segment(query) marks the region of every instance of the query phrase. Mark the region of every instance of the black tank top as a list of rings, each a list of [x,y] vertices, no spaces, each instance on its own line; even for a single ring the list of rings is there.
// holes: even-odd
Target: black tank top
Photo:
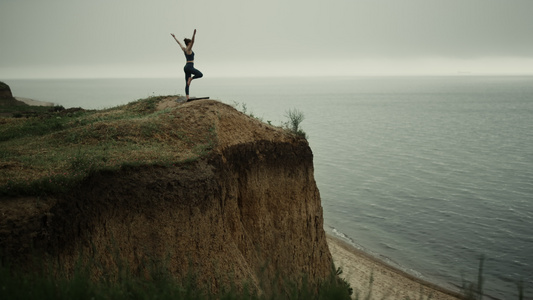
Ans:
[[[186,60],[189,61],[194,61],[194,55],[195,55],[193,51],[190,55],[189,55],[184,52],[186,57]]]

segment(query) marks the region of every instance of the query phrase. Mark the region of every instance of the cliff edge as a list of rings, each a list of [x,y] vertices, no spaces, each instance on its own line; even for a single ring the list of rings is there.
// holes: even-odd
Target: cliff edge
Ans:
[[[5,106],[9,105],[14,106],[22,106],[26,105],[25,103],[14,98],[10,86],[5,83],[0,81],[0,106]]]
[[[106,119],[112,112],[102,112],[98,117],[81,112],[57,128],[31,140],[56,140],[49,149],[36,151],[45,160],[56,152],[99,144],[109,138],[105,159],[98,160],[101,168],[93,168],[67,191],[45,192],[38,195],[5,195],[0,201],[0,245],[4,259],[11,259],[22,265],[28,265],[29,256],[40,252],[49,261],[66,269],[73,268],[79,259],[97,261],[101,267],[92,271],[96,277],[109,274],[119,269],[119,261],[125,261],[133,272],[142,272],[147,262],[156,260],[164,264],[176,278],[185,278],[193,273],[199,284],[214,292],[231,283],[246,283],[260,291],[271,289],[268,284],[280,279],[300,282],[304,277],[314,285],[332,275],[332,260],[326,240],[320,196],[314,179],[313,155],[307,141],[281,128],[268,125],[244,114],[225,104],[211,100],[200,100],[188,103],[177,103],[175,97],[161,97],[123,109],[136,112],[140,106],[146,108],[138,117]],[[8,178],[30,178],[42,182],[38,168],[6,154],[0,168]],[[65,163],[65,171],[84,166],[79,156]],[[136,159],[112,168],[108,165],[122,156]],[[149,142],[165,150],[153,153],[141,147]],[[162,164],[153,161],[158,157],[169,157],[173,162]],[[44,178],[53,182],[63,170],[58,166],[54,176]],[[125,144],[131,152],[112,152]],[[4,178],[0,183],[9,187],[12,182]],[[138,128],[139,134],[128,131],[123,128]]]

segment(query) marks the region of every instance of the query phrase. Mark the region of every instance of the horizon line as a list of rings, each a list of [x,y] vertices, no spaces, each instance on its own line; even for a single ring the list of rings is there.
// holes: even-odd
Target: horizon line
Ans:
[[[238,78],[240,79],[251,78],[317,78],[321,77],[338,78],[389,77],[508,77],[533,76],[533,72],[507,73],[485,73],[463,72],[456,72],[458,73],[438,74],[440,73],[430,74],[366,74],[340,75],[326,76],[313,74],[305,75],[250,75],[246,76],[228,75],[223,76],[219,75],[210,76],[209,78],[218,79],[227,79]],[[6,77],[0,81],[11,80],[86,80],[109,79],[180,79],[182,76],[104,76],[100,77],[94,76],[73,76],[69,77],[55,76],[51,76],[47,77]]]

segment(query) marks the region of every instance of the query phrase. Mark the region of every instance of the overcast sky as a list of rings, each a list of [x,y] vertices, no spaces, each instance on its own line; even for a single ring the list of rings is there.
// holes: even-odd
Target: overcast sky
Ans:
[[[0,79],[54,77],[182,77],[185,57],[171,36],[171,32],[181,39],[191,36],[194,29],[198,30],[194,47],[196,55],[195,66],[210,76],[315,75],[323,76],[350,75],[487,74],[533,74],[533,0],[240,0],[90,0],[0,0]]]

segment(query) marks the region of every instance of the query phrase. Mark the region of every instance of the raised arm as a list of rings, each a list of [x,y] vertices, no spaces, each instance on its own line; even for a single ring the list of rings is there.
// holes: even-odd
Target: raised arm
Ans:
[[[175,36],[172,32],[171,35],[174,39],[179,45],[182,50],[185,51],[186,51],[186,49]]]
[[[187,53],[190,53],[192,49],[193,45],[195,41],[196,30],[195,28],[192,36],[191,41],[187,47],[186,49]]]

